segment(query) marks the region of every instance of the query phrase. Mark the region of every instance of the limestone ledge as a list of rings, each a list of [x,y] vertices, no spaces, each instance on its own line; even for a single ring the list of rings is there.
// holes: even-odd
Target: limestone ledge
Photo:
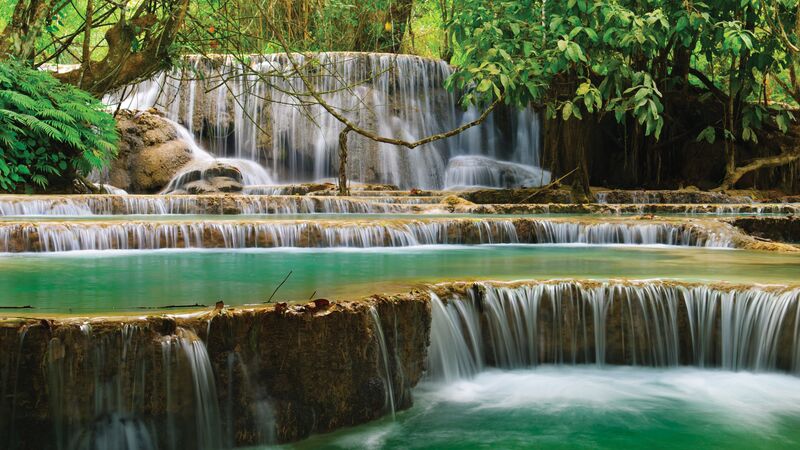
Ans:
[[[228,434],[236,445],[298,440],[312,433],[325,432],[379,418],[388,412],[385,374],[370,308],[376,309],[384,332],[396,409],[411,406],[410,389],[417,384],[423,373],[430,323],[429,303],[421,297],[408,296],[375,296],[356,302],[329,303],[323,299],[304,305],[278,305],[255,308],[226,308],[174,316],[65,318],[61,319],[4,319],[0,321],[0,356],[3,387],[13,400],[13,424],[8,423],[12,407],[5,398],[0,400],[0,435],[19,438],[19,449],[53,448],[54,435],[49,431],[58,426],[62,434],[76,440],[88,429],[100,427],[96,401],[120,402],[120,409],[131,413],[132,419],[145,416],[161,444],[169,432],[167,422],[178,423],[171,431],[197,428],[179,424],[193,421],[200,410],[191,381],[203,376],[201,363],[192,371],[190,363],[195,351],[171,351],[172,345],[193,347],[194,340],[202,338],[216,382],[207,392],[216,392],[220,415],[233,417]],[[177,435],[182,448],[198,448],[200,438],[193,433]]]

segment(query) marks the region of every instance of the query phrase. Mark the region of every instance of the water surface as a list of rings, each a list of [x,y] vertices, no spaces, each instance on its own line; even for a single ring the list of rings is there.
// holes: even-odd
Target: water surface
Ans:
[[[464,280],[498,280],[580,278],[600,279],[617,278],[643,279],[664,278],[692,281],[791,284],[800,281],[800,255],[721,249],[627,246],[543,245],[506,245],[446,246],[439,245],[406,248],[332,249],[163,250],[149,251],[87,251],[41,254],[0,254],[0,306],[34,306],[31,312],[84,313],[123,311],[179,305],[212,305],[219,300],[231,305],[251,304],[265,302],[288,273],[292,274],[274,296],[273,301],[304,301],[310,298],[353,299],[369,294],[403,292],[423,283]],[[7,310],[7,314],[17,314],[19,310]]]
[[[554,367],[544,366],[534,369],[484,372],[473,379],[446,384],[426,383],[415,390],[415,406],[398,414],[395,422],[388,419],[326,435],[319,435],[285,448],[298,449],[520,449],[538,448],[559,449],[614,449],[633,448],[666,449],[788,449],[800,447],[800,378],[791,375],[740,373],[689,368],[659,369],[627,367],[599,368],[591,366]]]

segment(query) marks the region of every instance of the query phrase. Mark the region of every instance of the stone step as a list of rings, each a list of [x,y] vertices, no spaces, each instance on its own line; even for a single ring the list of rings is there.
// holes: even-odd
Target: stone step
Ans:
[[[596,217],[545,219],[528,217],[510,218],[421,218],[396,219],[278,220],[187,220],[131,221],[127,220],[35,221],[0,221],[0,252],[51,252],[81,250],[188,248],[362,247],[403,247],[421,245],[462,244],[602,244],[663,245],[745,248],[796,251],[796,247],[755,240],[728,223],[711,219],[646,219],[615,217]]]

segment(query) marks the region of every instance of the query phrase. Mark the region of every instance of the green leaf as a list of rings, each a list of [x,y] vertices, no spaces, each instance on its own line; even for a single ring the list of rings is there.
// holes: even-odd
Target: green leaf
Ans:
[[[786,133],[788,130],[789,121],[789,117],[783,113],[779,113],[775,118],[776,123],[781,132]]]
[[[573,104],[570,102],[566,102],[562,107],[562,119],[566,121],[567,120],[571,117],[573,110]]]
[[[487,79],[483,79],[479,84],[476,90],[482,93],[487,91],[492,88],[492,84],[491,80]]]
[[[714,144],[716,137],[716,131],[714,127],[709,126],[702,130],[695,140],[698,142],[705,140],[709,144]]]

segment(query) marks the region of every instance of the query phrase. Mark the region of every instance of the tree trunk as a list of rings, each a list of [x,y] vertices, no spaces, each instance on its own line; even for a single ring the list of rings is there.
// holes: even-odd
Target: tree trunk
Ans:
[[[556,178],[566,174],[573,170],[578,169],[572,176],[571,184],[583,190],[584,194],[588,196],[590,183],[588,173],[587,153],[590,147],[592,140],[593,123],[590,118],[580,120],[573,118],[564,121],[559,117],[549,119],[545,119],[543,126],[544,132],[543,166],[552,172],[552,177]]]
[[[37,39],[45,27],[46,23],[55,13],[55,9],[59,2],[55,0],[17,0],[12,16],[0,35],[0,57],[12,56],[20,60],[27,61],[32,60],[35,53],[35,46]]]
[[[385,24],[389,24],[388,30],[384,29],[384,33],[381,40],[381,46],[380,50],[395,53],[400,53],[403,39],[407,26],[410,21],[411,13],[413,9],[413,0],[394,0],[391,4],[389,11],[385,20]]]
[[[131,20],[122,19],[106,32],[105,39],[108,45],[107,55],[101,60],[86,62],[78,69],[54,75],[63,82],[79,86],[98,97],[102,97],[106,93],[140,80],[148,78],[170,65],[169,50],[176,37],[178,31],[183,24],[190,0],[168,0],[162,4],[164,9],[158,14],[154,13],[135,14]],[[138,37],[142,30],[154,30],[158,31],[145,31],[142,39]]]
[[[339,133],[339,169],[338,173],[339,191],[339,196],[346,196],[350,194],[347,186],[347,162],[348,150],[347,143],[348,135],[352,128],[346,127]]]
[[[726,168],[726,176],[722,183],[717,190],[726,190],[734,188],[736,183],[745,175],[749,173],[760,169],[784,166],[800,159],[800,151],[793,153],[785,153],[774,156],[758,158],[743,166],[730,169]]]
[[[392,0],[388,10],[385,14],[370,15],[362,15],[353,47],[354,51],[374,51],[394,53],[400,53],[403,38],[413,10],[413,0]]]

